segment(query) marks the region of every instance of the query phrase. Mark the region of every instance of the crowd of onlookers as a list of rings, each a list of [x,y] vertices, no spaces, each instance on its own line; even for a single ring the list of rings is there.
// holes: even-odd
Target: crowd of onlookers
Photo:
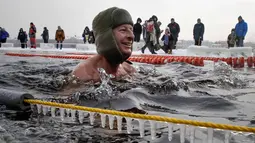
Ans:
[[[134,42],[140,42],[141,35],[145,42],[145,45],[141,49],[143,54],[147,47],[151,53],[156,54],[157,49],[163,49],[165,53],[172,54],[172,49],[176,49],[176,43],[177,43],[180,31],[180,25],[176,22],[174,18],[171,18],[171,22],[168,24],[166,29],[161,30],[161,23],[158,19],[154,14],[152,17],[147,20],[146,19],[142,25],[142,19],[139,17],[133,27],[134,38]],[[243,42],[245,38],[248,28],[247,24],[240,15],[238,18],[238,22],[235,27],[230,31],[232,32],[228,35],[227,42],[229,48],[235,46],[239,47],[243,47]],[[20,28],[17,39],[21,42],[21,48],[27,48],[28,37],[30,42],[31,48],[36,48],[36,31],[37,33],[36,27],[33,22],[31,22],[28,34],[21,28]],[[200,18],[198,18],[196,24],[194,25],[193,32],[194,45],[201,46],[203,39],[204,35],[205,27]],[[56,48],[62,49],[63,45],[62,44],[65,39],[65,32],[59,25],[55,34],[55,39],[57,44]],[[82,34],[83,39],[84,43],[88,43],[93,44],[95,41],[93,30],[91,30],[86,26]],[[6,43],[7,38],[9,37],[9,33],[5,29],[0,27],[0,48],[2,43]],[[47,28],[48,27],[44,27],[43,32],[41,35],[44,43],[48,43],[49,37],[49,32]],[[160,45],[159,40],[163,41],[163,45]]]
[[[136,23],[133,28],[134,36],[134,41],[139,43],[141,34],[145,42],[145,44],[141,49],[142,53],[144,53],[144,50],[148,47],[149,51],[153,54],[157,54],[156,53],[155,51],[161,48],[162,49],[167,53],[171,54],[173,49],[177,48],[176,47],[176,43],[177,43],[180,31],[180,27],[178,23],[176,23],[174,18],[172,18],[170,23],[167,26],[164,33],[161,38],[161,33],[164,31],[160,29],[161,23],[158,19],[157,16],[153,15],[149,20],[145,20],[145,22],[141,25],[142,21],[141,18],[138,18]],[[239,47],[243,47],[243,41],[245,38],[248,28],[247,24],[240,15],[238,18],[238,22],[235,27],[236,28],[232,29],[227,39],[228,47],[232,47],[236,46]],[[198,18],[196,24],[194,25],[193,32],[194,45],[201,46],[202,44],[203,39],[205,30],[205,27],[200,18]],[[163,45],[160,45],[159,41],[160,37],[163,42]]]
[[[27,48],[27,44],[28,40],[29,37],[30,44],[30,48],[36,48],[36,35],[37,31],[36,27],[32,21],[30,24],[30,27],[28,33],[21,28],[20,28],[17,39],[20,41],[21,47],[22,48]],[[64,44],[62,44],[65,39],[65,33],[63,29],[59,26],[58,27],[55,34],[56,48],[62,49],[63,45]],[[89,43],[91,44],[95,42],[95,40],[94,35],[92,30],[88,30],[90,29],[87,27],[85,27],[85,28],[82,35],[84,43]],[[1,43],[6,43],[7,38],[9,37],[9,33],[3,28],[0,27],[0,46],[1,48]],[[44,42],[44,43],[48,43],[49,39],[49,31],[46,26],[45,28],[44,26],[43,32],[41,35]]]

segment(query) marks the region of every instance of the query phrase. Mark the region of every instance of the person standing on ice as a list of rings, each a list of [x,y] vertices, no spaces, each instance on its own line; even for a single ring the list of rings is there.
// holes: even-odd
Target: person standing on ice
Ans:
[[[143,54],[147,46],[148,48],[152,55],[153,54],[158,54],[155,51],[154,46],[157,42],[156,34],[155,25],[154,27],[154,22],[153,18],[151,18],[147,21],[146,34],[146,40],[145,44],[141,49],[141,50]]]
[[[88,41],[89,44],[94,44],[95,43],[95,39],[93,30],[91,30],[89,34]]]
[[[167,25],[169,26],[166,27],[169,27],[171,33],[174,39],[174,49],[176,49],[176,43],[177,43],[180,31],[180,27],[178,23],[176,23],[174,18],[171,18],[171,23]]]
[[[238,18],[238,22],[235,27],[236,39],[237,39],[236,44],[237,47],[242,47],[244,46],[244,42],[243,42],[247,33],[248,29],[248,25],[247,24],[240,15]]]
[[[90,29],[86,26],[84,30],[82,35],[84,43],[85,44],[88,40],[88,38],[90,33]]]
[[[43,39],[44,43],[48,43],[49,37],[49,33],[47,27],[44,27],[43,33],[41,35]]]
[[[56,29],[55,39],[57,43],[57,48],[56,46],[57,50],[60,44],[60,50],[62,50],[63,44],[62,44],[65,39],[65,34],[63,29],[59,26],[58,27],[57,31]]]
[[[147,20],[145,20],[144,24],[142,26],[142,33],[144,42],[146,42],[146,38],[147,34],[146,36],[147,32],[146,30],[147,24]]]
[[[33,23],[32,21],[30,24],[29,33],[29,35],[31,47],[32,48],[36,49],[36,28],[34,24]]]
[[[195,41],[195,45],[200,46],[201,46],[203,39],[204,32],[205,28],[204,29],[204,24],[202,23],[200,17],[199,19],[198,17],[197,22],[194,26],[193,31],[193,37]]]
[[[228,48],[233,47],[234,47],[236,42],[236,37],[235,30],[234,27],[231,31],[231,32],[228,36],[227,40]]]
[[[140,17],[139,19],[138,17],[137,22],[134,26],[133,28],[134,36],[134,41],[136,42],[140,42],[140,37],[142,33],[142,27],[141,23],[142,21]]]
[[[164,43],[164,45],[162,49],[163,49],[165,53],[170,54],[172,54],[172,48],[174,40],[172,34],[171,34],[169,29],[168,26],[165,30],[165,34],[163,35],[161,39]]]
[[[26,36],[25,42],[24,45],[25,43],[25,48],[27,48],[28,36],[26,31],[24,31],[24,32]]]
[[[23,28],[20,28],[18,35],[18,38],[16,38],[20,41],[21,45],[21,48],[25,48],[25,47],[26,43],[25,45],[27,39],[27,35],[26,34],[23,30]]]
[[[9,33],[3,28],[1,28],[0,31],[0,46],[1,48],[1,43],[6,43],[8,36],[9,38]]]
[[[74,69],[72,73],[78,80],[85,81],[89,81],[98,82],[100,81],[100,77],[98,69],[103,68],[107,74],[111,74],[114,75],[116,80],[130,77],[136,71],[131,62],[126,60],[131,56],[132,52],[134,38],[133,29],[133,23],[132,18],[129,12],[124,9],[119,8],[115,7],[112,7],[107,9],[100,12],[94,19],[92,23],[94,33],[95,37],[95,41],[96,49],[98,54],[92,57],[81,63]]]

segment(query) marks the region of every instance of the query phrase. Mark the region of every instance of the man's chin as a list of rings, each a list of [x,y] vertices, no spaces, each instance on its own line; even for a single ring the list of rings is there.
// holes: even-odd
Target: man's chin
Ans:
[[[123,53],[123,58],[126,60],[131,56],[132,52],[128,53]]]

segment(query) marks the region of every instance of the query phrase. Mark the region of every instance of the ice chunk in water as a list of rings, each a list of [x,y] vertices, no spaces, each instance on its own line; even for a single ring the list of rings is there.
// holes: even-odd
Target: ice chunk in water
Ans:
[[[156,137],[156,123],[157,122],[153,121],[150,120],[151,134],[151,138],[153,141]]]
[[[173,124],[172,123],[168,123],[168,140],[171,141],[172,141],[173,135]]]
[[[37,108],[38,114],[40,114],[42,110],[42,105],[38,104],[36,104]]]
[[[140,137],[144,137],[144,120],[140,119],[138,119],[139,125],[139,127]]]
[[[117,116],[117,120],[118,132],[120,133],[122,130],[122,121],[123,117]]]
[[[124,119],[126,119],[127,133],[130,134],[132,130],[132,119],[127,117]]]
[[[95,113],[94,112],[90,112],[89,114],[90,120],[90,124],[93,125],[94,125],[94,119],[95,121],[94,115]]]
[[[186,129],[186,125],[182,124],[180,126],[180,143],[185,143],[185,139]]]
[[[64,108],[60,108],[60,116],[62,121],[64,121],[65,115],[65,109]]]
[[[213,143],[213,129],[212,128],[208,128],[208,136],[207,137],[208,141],[207,142],[209,143]]]
[[[65,109],[66,111],[67,117],[71,117],[70,116],[71,109]]]
[[[225,131],[225,141],[223,142],[228,143],[229,143],[230,133],[230,131]]]
[[[190,143],[195,143],[195,127],[194,126],[190,126],[189,129],[190,139]]]
[[[55,114],[56,108],[54,107],[49,108],[51,109],[51,116],[53,117],[57,116]]]
[[[76,121],[76,110],[71,110],[71,117],[73,122]]]
[[[79,122],[82,124],[83,123],[84,115],[84,111],[78,111],[79,118]]]
[[[103,128],[105,128],[106,116],[105,114],[100,114],[101,120],[102,129]]]
[[[110,115],[108,115],[109,123],[110,130],[111,129],[113,129],[114,120],[114,116]]]
[[[43,114],[44,115],[46,115],[48,111],[48,106],[42,106]]]

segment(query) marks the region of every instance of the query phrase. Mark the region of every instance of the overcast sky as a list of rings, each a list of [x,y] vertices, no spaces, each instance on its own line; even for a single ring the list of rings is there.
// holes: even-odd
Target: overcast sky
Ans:
[[[17,37],[19,28],[23,28],[28,31],[29,25],[30,22],[34,22],[37,28],[37,38],[40,38],[44,26],[48,27],[50,34],[50,38],[54,37],[55,31],[59,25],[65,30],[66,36],[75,36],[73,35],[81,36],[84,28],[87,25],[91,28],[92,21],[97,13],[109,7],[116,6],[128,10],[131,14],[135,22],[139,16],[143,21],[156,14],[162,23],[161,29],[165,29],[171,18],[175,18],[176,22],[179,23],[181,30],[179,39],[191,40],[193,28],[197,18],[200,18],[205,25],[205,32],[204,39],[213,41],[220,40],[225,40],[230,31],[235,25],[237,22],[237,16],[242,15],[245,21],[248,23],[249,29],[246,39],[248,41],[255,41],[255,16],[255,0],[155,0],[88,0],[0,0],[0,26],[5,28],[9,32],[11,37]]]

